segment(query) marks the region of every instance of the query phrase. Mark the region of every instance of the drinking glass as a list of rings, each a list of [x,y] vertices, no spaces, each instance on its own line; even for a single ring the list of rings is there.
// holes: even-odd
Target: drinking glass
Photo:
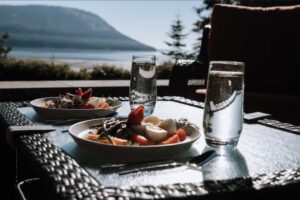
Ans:
[[[155,56],[136,56],[134,55],[132,59],[131,78],[130,82],[129,95],[129,100],[131,109],[134,109],[141,105],[145,106],[144,114],[145,116],[149,115],[153,113],[156,102],[157,96],[156,71],[156,67],[155,63],[156,59]]]
[[[226,147],[233,148],[237,145],[243,126],[243,110],[244,88],[244,63],[232,61],[212,61],[210,64],[209,74],[208,75],[207,92],[205,100],[205,104],[203,122],[203,126],[207,145],[214,147]]]

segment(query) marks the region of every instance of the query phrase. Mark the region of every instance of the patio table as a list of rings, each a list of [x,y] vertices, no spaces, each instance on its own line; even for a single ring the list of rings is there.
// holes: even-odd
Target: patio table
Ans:
[[[300,127],[295,126],[268,118],[258,118],[244,123],[243,130],[236,150],[226,155],[218,156],[214,158],[199,170],[188,169],[181,167],[123,175],[117,173],[101,173],[100,165],[111,163],[122,163],[128,161],[131,157],[115,160],[106,155],[101,155],[81,149],[66,132],[67,124],[59,124],[54,131],[43,133],[20,134],[14,137],[14,144],[18,157],[18,166],[27,166],[18,168],[19,174],[21,170],[26,172],[18,178],[21,182],[19,189],[28,182],[35,182],[33,190],[45,199],[148,199],[197,198],[241,198],[266,197],[274,195],[287,198],[298,199],[300,195],[299,187],[300,183]],[[154,114],[162,118],[179,118],[183,117],[200,127],[201,136],[189,150],[170,159],[183,160],[200,154],[208,149],[205,143],[202,127],[203,103],[179,97],[159,97]],[[0,106],[0,116],[1,124],[7,128],[11,126],[29,126],[42,125],[47,123],[39,118],[27,102],[2,102]],[[130,110],[127,97],[118,97],[122,102],[123,106],[119,109],[119,116],[127,116]]]

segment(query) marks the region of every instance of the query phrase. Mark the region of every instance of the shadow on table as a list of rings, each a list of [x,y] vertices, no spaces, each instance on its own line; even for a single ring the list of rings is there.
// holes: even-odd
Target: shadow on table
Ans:
[[[221,150],[223,151],[218,150],[218,155],[212,160],[202,167],[203,177],[205,181],[216,180],[225,180],[237,178],[244,177],[248,176],[249,174],[246,162],[244,157],[240,152],[238,149],[232,149],[230,150]],[[206,146],[205,151],[209,149],[210,148]]]
[[[232,149],[230,150],[218,150],[218,155],[212,160],[208,163],[202,167],[202,171],[204,184],[204,187],[208,192],[217,196],[221,194],[224,195],[224,193],[228,194],[231,199],[232,195],[227,192],[232,191],[232,192],[241,191],[245,191],[253,188],[251,178],[249,177],[249,173],[246,161],[244,157],[238,149]],[[211,148],[207,147],[206,146],[205,151]]]

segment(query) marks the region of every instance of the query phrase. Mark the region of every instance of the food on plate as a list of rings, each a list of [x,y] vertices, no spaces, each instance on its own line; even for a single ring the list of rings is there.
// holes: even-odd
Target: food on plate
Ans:
[[[146,131],[145,129],[146,136],[150,139],[155,142],[159,142],[167,138],[168,133],[167,130],[166,130],[154,125],[149,125],[147,126],[146,127]]]
[[[103,124],[99,124],[94,126],[90,128],[89,132],[85,136],[86,139],[102,143],[117,145],[129,145],[127,146],[135,145],[133,146],[142,145],[162,145],[178,143],[186,140],[188,137],[186,129],[191,126],[196,126],[191,124],[185,119],[176,120],[170,119],[163,120],[151,115],[144,118],[144,106],[140,106],[134,110],[130,112],[127,119],[120,119],[115,117],[104,121]]]
[[[168,119],[161,121],[158,123],[158,127],[159,127],[166,130],[169,136],[170,135],[171,135],[177,130],[176,123],[173,119]]]
[[[78,88],[75,93],[75,94],[68,93],[59,96],[47,101],[43,106],[42,104],[43,107],[48,108],[69,109],[87,109],[104,108],[102,109],[108,108],[113,104],[113,100],[108,98],[104,98],[98,97],[93,96],[93,90],[90,88],[84,91],[80,88]]]

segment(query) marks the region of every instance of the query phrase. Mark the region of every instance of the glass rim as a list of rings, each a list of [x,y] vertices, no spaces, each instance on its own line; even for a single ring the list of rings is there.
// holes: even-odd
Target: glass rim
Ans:
[[[178,59],[176,63],[184,62],[188,62],[191,63],[197,61],[194,59]]]
[[[146,55],[132,55],[132,58],[151,58],[151,57],[155,59],[156,59],[156,56],[154,55],[148,55],[144,54]]]
[[[141,63],[156,63],[156,56],[154,55],[133,55],[132,58],[132,62]]]
[[[214,64],[218,64],[231,65],[243,65],[244,67],[245,63],[244,62],[238,61],[227,61],[223,60],[225,61],[210,61],[209,63],[210,65]]]

